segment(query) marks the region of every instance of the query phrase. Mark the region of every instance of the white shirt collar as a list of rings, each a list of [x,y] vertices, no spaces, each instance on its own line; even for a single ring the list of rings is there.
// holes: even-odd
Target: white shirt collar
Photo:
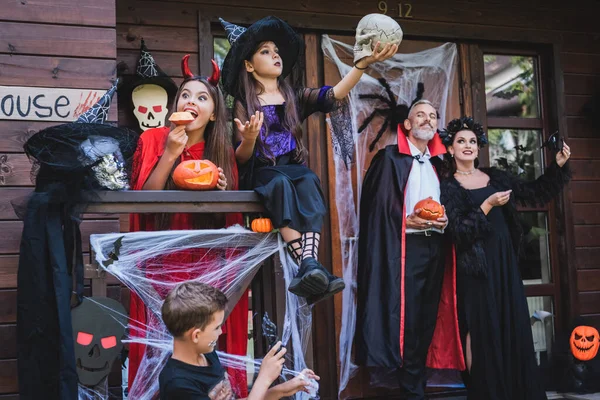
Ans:
[[[431,158],[429,147],[426,147],[426,149],[424,153],[422,153],[409,139],[408,142],[411,153],[413,157],[417,155],[427,159]]]

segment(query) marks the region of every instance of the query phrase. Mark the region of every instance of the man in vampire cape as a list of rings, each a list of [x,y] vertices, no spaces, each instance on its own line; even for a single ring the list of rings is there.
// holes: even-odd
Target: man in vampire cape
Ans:
[[[403,125],[398,125],[398,144],[387,146],[376,154],[365,176],[360,205],[360,221],[358,273],[358,301],[356,335],[356,364],[365,366],[397,369],[398,383],[408,399],[423,399],[426,383],[426,365],[431,368],[464,370],[465,366],[458,328],[456,308],[454,258],[452,248],[443,235],[447,222],[445,217],[432,222],[417,217],[414,207],[418,201],[430,197],[439,202],[440,186],[436,172],[441,166],[441,155],[447,151],[437,133],[437,112],[428,100],[420,100],[412,106]]]

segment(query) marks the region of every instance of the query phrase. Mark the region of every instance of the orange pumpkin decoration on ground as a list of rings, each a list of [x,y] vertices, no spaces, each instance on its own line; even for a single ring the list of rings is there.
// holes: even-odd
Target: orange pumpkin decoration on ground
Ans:
[[[219,172],[216,165],[207,160],[188,160],[180,163],[173,172],[173,178],[174,182],[180,189],[195,190],[209,190],[214,189],[217,185],[219,177]]]
[[[256,232],[267,233],[272,231],[273,230],[273,226],[272,221],[268,218],[257,218],[252,221],[251,227],[252,231]]]
[[[414,208],[415,209],[421,209],[421,212],[417,215],[421,218],[428,220],[434,221],[444,216],[444,210],[441,204],[430,198],[418,201]]]
[[[194,121],[195,118],[193,116],[190,112],[175,112],[169,117],[169,121],[172,122],[177,125],[186,125]]]
[[[598,330],[589,326],[582,325],[576,327],[571,334],[570,343],[571,351],[574,357],[582,361],[588,361],[592,359],[597,355],[600,344],[600,336]]]

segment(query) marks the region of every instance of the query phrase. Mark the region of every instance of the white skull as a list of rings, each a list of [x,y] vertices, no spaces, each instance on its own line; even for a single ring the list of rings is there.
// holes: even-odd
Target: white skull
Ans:
[[[168,95],[165,89],[160,86],[153,84],[144,84],[135,88],[132,93],[132,100],[134,107],[134,114],[138,121],[142,131],[152,128],[162,127],[165,126],[165,121],[168,111]]]
[[[392,17],[377,13],[373,13],[365,16],[360,20],[356,30],[356,42],[354,48],[354,63],[357,63],[362,58],[373,55],[373,47],[379,40],[380,44],[380,50],[386,43],[396,44],[400,44],[403,37],[403,32],[399,24]]]

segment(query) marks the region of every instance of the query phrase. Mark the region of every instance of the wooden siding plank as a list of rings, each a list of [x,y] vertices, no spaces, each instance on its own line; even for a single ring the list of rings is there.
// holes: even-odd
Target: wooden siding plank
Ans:
[[[120,49],[130,49],[139,51],[141,38],[143,38],[147,46],[152,52],[157,51],[164,51],[193,53],[198,51],[197,36],[197,30],[194,28],[182,28],[174,29],[170,27],[153,27],[120,24],[117,27],[117,47]]]
[[[577,225],[574,227],[575,245],[577,247],[600,247],[600,225],[582,226],[584,225]]]
[[[600,225],[600,203],[589,203],[585,204],[573,204],[573,223],[577,225]]]
[[[584,247],[576,248],[575,253],[576,260],[576,264],[578,269],[600,269],[600,246],[598,247]]]
[[[584,292],[579,294],[580,312],[582,314],[600,314],[600,291],[596,291],[594,292]]]
[[[85,59],[53,57],[0,54],[0,85],[13,86],[26,86],[95,89],[108,89],[111,85],[111,81],[114,77],[116,69],[114,60]]]
[[[600,160],[596,159],[597,160],[574,160],[569,162],[571,166],[573,175],[573,180],[600,180]],[[594,191],[594,192],[598,193],[598,185]]]
[[[592,75],[570,74],[564,74],[565,94],[568,95],[593,95],[600,87],[600,75]]]
[[[591,269],[589,270],[581,270],[577,271],[578,288],[580,292],[593,291],[597,291],[600,286],[600,269]]]
[[[18,391],[17,361],[15,358],[11,360],[0,360],[0,393],[14,393]]]
[[[600,198],[600,194],[598,192],[598,182],[588,181],[584,181],[578,182],[573,180],[569,185],[572,195],[573,203],[590,203],[598,202]]]
[[[581,139],[569,139],[568,144],[571,148],[572,160],[588,159],[590,160],[594,159],[598,159],[600,154],[600,139]]]
[[[592,122],[590,119],[582,117],[566,117],[567,125],[568,138],[592,138],[597,137],[597,128],[592,127]]]
[[[0,254],[15,254],[19,253],[19,250],[23,223],[20,221],[0,221]],[[119,220],[84,220],[80,226],[83,243],[83,251],[89,251],[89,236],[94,233],[104,233],[119,232]]]
[[[115,13],[116,11],[114,2],[91,0],[29,0],[25,1],[5,0],[0,0],[0,9],[4,10],[3,17],[11,21],[34,22],[60,24],[115,27]]]
[[[0,22],[0,48],[2,52],[14,55],[21,54],[87,57],[116,59],[116,53],[115,28],[96,28],[60,25],[47,25],[27,23]]]

